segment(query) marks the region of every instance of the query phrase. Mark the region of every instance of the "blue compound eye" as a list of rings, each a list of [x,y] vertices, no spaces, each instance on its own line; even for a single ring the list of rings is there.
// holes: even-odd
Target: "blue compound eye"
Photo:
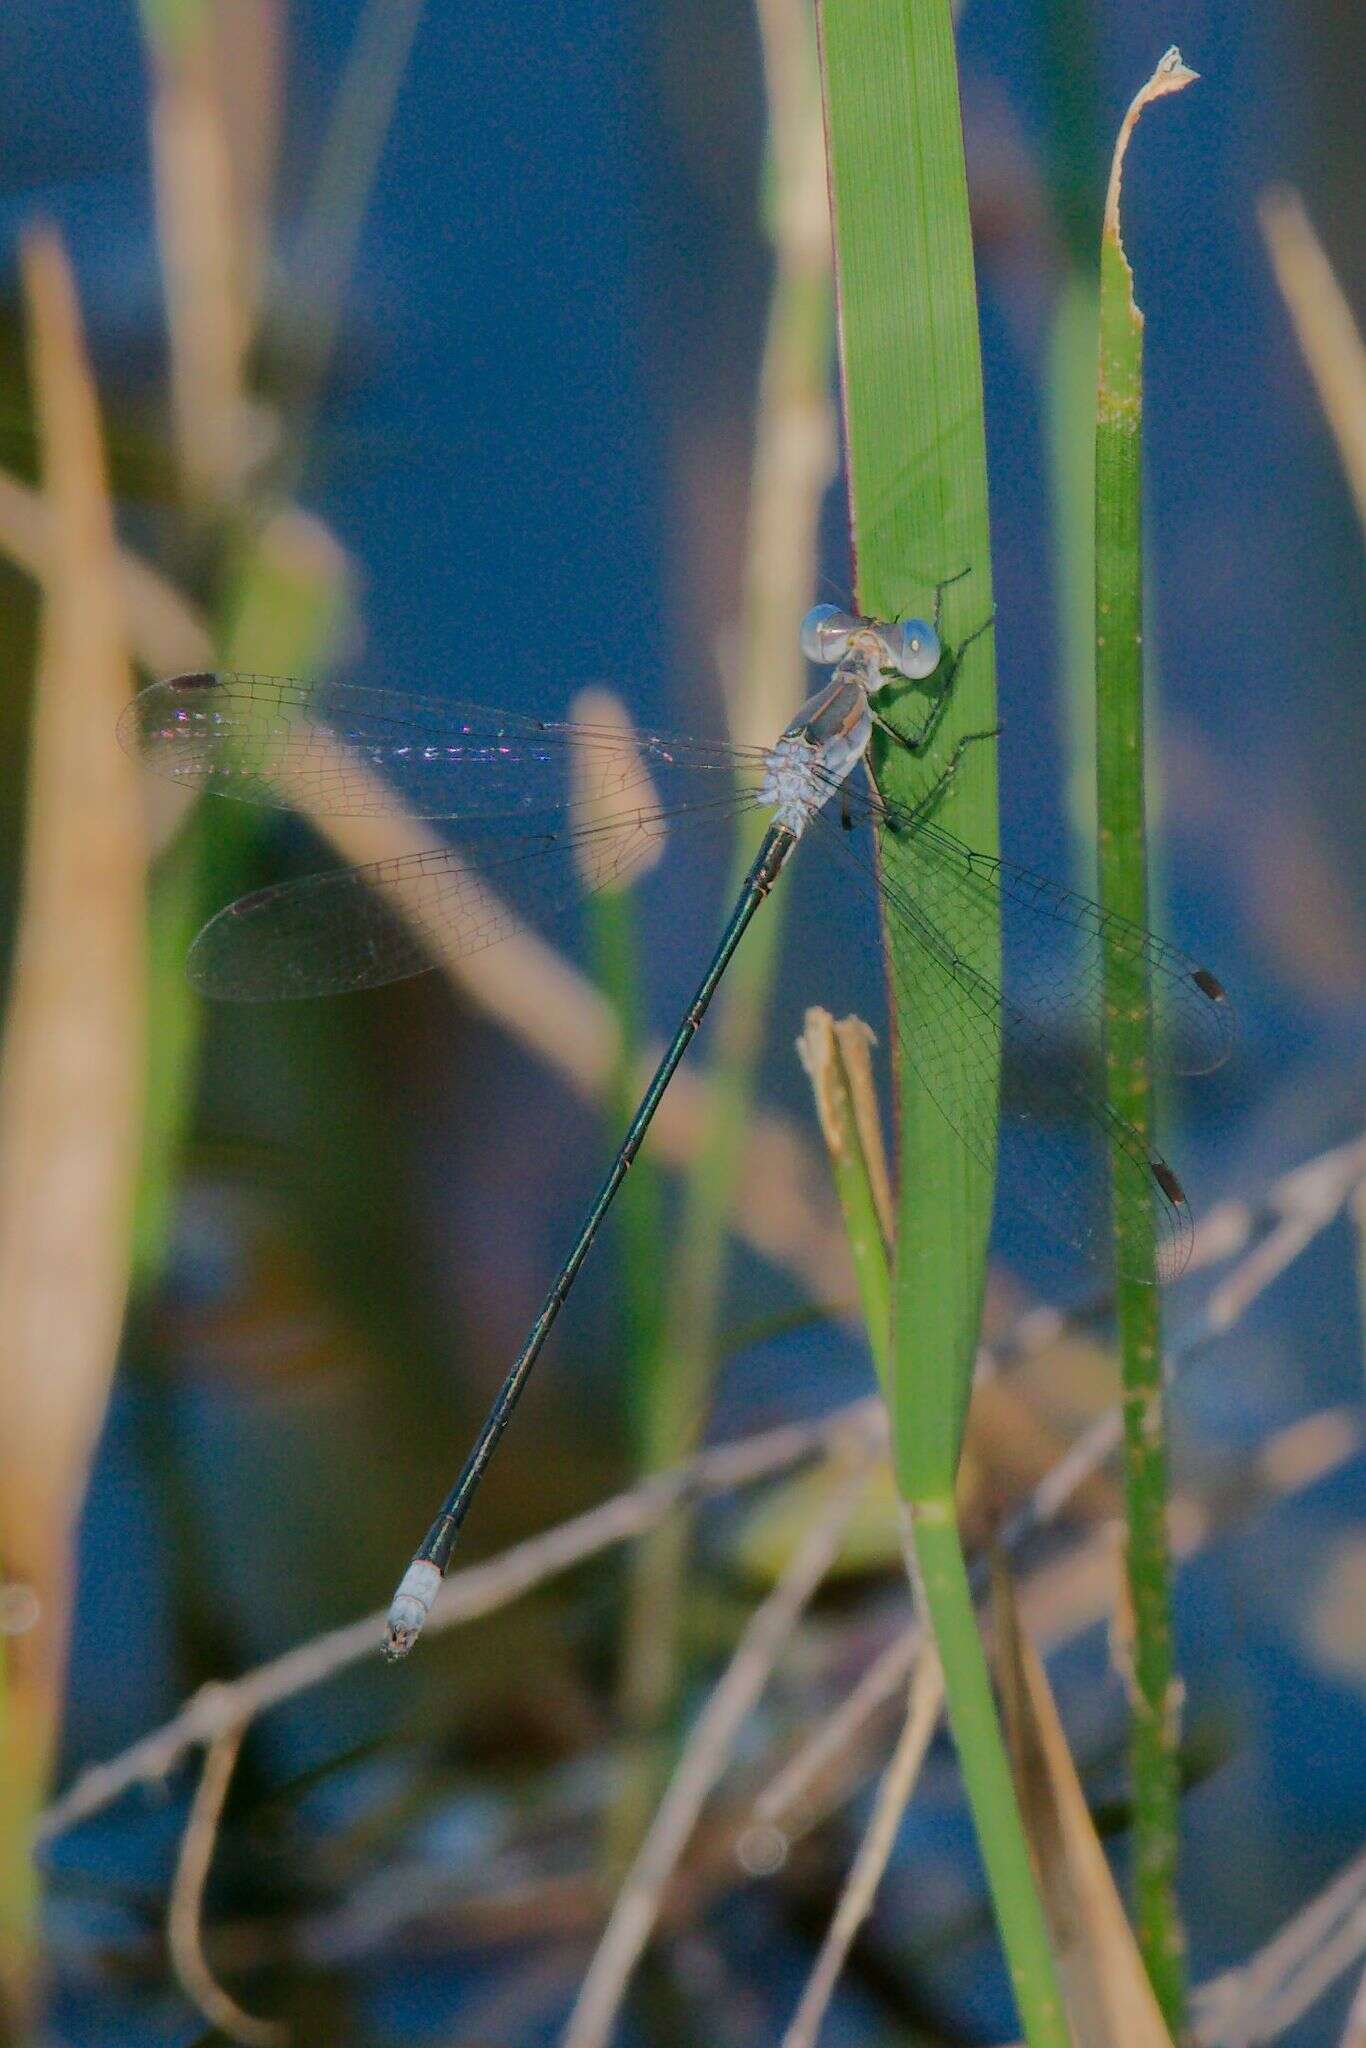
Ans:
[[[830,604],[820,604],[808,612],[801,625],[799,637],[801,650],[807,659],[817,664],[827,666],[837,664],[848,652],[852,635],[860,623],[854,616]]]
[[[901,675],[910,680],[926,679],[936,671],[942,658],[942,644],[934,627],[923,619],[907,619],[894,626],[883,629],[883,638],[891,666]]]

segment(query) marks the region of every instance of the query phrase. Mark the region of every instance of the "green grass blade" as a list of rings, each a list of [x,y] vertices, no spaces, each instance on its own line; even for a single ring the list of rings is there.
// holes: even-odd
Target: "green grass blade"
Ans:
[[[885,617],[927,604],[945,579],[941,628],[948,648],[962,647],[992,613],[985,446],[975,284],[950,7],[942,0],[825,0],[821,17],[830,176],[834,214],[844,406],[860,610]],[[968,1156],[903,1055],[900,1065],[900,1190],[889,1398],[897,1479],[910,1504],[915,1561],[944,1666],[948,1707],[1024,2030],[1032,2048],[1068,2041],[1049,1940],[1014,1797],[965,1568],[953,1493],[981,1312],[995,1175]],[[980,633],[957,666],[934,749],[942,764],[960,738],[995,725],[993,635]],[[989,854],[997,845],[995,748],[970,747],[943,805],[948,823],[968,843]],[[906,936],[891,930],[902,1048],[931,1026],[925,968]],[[875,772],[889,795],[913,804],[927,783],[926,765],[886,742],[875,749]],[[950,1083],[988,1124],[998,1107],[999,1074],[972,1068],[966,1056]],[[924,694],[910,689],[887,714],[913,732],[927,717]],[[893,842],[881,854],[894,879],[899,856]],[[990,932],[980,965],[992,967]]]
[[[885,617],[930,606],[938,582],[971,570],[943,591],[942,631],[949,646],[962,642],[990,616],[992,598],[976,300],[950,15],[941,1],[909,9],[902,0],[856,5],[831,0],[822,15],[851,508],[861,610]],[[968,1156],[905,1062],[900,1072],[901,1188],[896,1285],[897,1398],[892,1415],[899,1472],[907,1492],[952,1486],[980,1317],[994,1176]],[[973,847],[994,852],[997,838],[995,748],[986,743],[966,753],[945,806],[946,823]],[[943,756],[956,737],[995,724],[993,635],[976,639],[955,676],[936,751]],[[912,803],[925,785],[926,768],[897,748],[880,743],[874,761],[880,784],[892,796]],[[913,730],[925,720],[929,699],[916,689],[888,714]],[[957,1085],[996,1097],[996,1077],[963,1075]],[[908,945],[900,969],[914,991],[921,964]],[[918,1024],[908,999],[897,1022],[904,1039]],[[883,848],[889,871],[895,873],[896,849]]]
[[[1011,1777],[959,1533],[950,1503],[924,1502],[912,1514],[913,1566],[944,1670],[948,1712],[1027,2048],[1070,2048],[1071,2039],[1047,1927]]]
[[[1150,100],[1185,86],[1193,77],[1172,48],[1131,106],[1117,142],[1103,231],[1096,439],[1096,754],[1100,900],[1133,923],[1146,924],[1148,896],[1143,735],[1141,434],[1143,385],[1143,326],[1120,236],[1119,195],[1123,158],[1134,123]],[[1168,2026],[1179,2034],[1184,1996],[1183,1944],[1174,1890],[1178,1824],[1177,1689],[1172,1655],[1160,1310],[1152,1221],[1117,1201],[1116,1231],[1120,1268],[1116,1298],[1124,1393],[1128,1581],[1133,1620],[1134,1714],[1131,1742],[1136,1920],[1140,1947]],[[1105,964],[1106,1076],[1110,1106],[1146,1137],[1152,1122],[1150,991],[1144,962],[1115,954]]]

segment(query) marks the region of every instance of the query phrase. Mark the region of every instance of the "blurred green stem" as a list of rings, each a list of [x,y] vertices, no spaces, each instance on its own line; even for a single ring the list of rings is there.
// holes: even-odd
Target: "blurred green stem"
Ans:
[[[663,1252],[661,1190],[657,1173],[648,1151],[639,1156],[616,1201],[614,1221],[622,1277],[621,1355],[624,1362],[632,1427],[640,1461],[648,1463],[648,1433],[660,1374]],[[604,1122],[609,1141],[614,1148],[634,1117],[639,1093],[639,1076],[645,1061],[644,990],[634,892],[628,889],[603,888],[590,901],[589,936],[596,981],[612,1006],[618,1025],[618,1048],[605,1097]]]
[[[199,807],[154,868],[149,909],[149,1067],[142,1160],[134,1228],[134,1268],[137,1282],[145,1286],[155,1278],[164,1259],[182,1148],[193,1105],[202,1023],[202,1009],[185,976],[185,959],[198,926],[226,894],[263,822],[241,805],[216,803]],[[323,530],[302,514],[281,513],[267,523],[245,549],[231,574],[214,638],[225,650],[225,665],[304,677],[325,666],[349,618],[350,589],[344,556]]]

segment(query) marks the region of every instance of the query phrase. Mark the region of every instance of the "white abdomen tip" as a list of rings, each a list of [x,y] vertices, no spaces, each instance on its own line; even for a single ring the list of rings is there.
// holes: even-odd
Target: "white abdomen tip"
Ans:
[[[441,1574],[436,1565],[424,1560],[416,1560],[408,1567],[391,1603],[387,1619],[385,1654],[391,1662],[407,1655],[421,1632],[441,1583]]]

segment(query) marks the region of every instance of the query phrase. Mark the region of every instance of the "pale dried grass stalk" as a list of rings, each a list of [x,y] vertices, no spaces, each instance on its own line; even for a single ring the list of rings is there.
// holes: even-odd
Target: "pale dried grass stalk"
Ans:
[[[814,57],[814,29],[805,0],[761,0],[758,9],[774,175],[772,228],[777,269],[761,380],[750,488],[743,613],[745,642],[729,710],[732,732],[740,743],[770,745],[803,695],[805,669],[797,644],[795,625],[809,603],[821,501],[837,467],[837,443],[826,360],[811,338],[822,331],[832,293],[832,256],[819,76]]]
[[[213,642],[199,614],[168,580],[131,550],[120,548],[115,551],[121,603],[133,652],[142,665],[155,675],[207,667],[213,661]],[[49,504],[40,491],[0,471],[0,548],[14,563],[42,584],[48,580],[54,552],[55,524]]]
[[[11,1716],[4,1765],[14,1797],[0,1803],[8,1829],[39,1800],[55,1740],[67,1635],[74,1530],[115,1364],[126,1295],[144,1080],[143,831],[137,772],[111,739],[130,686],[126,626],[96,396],[85,354],[72,276],[54,234],[28,235],[21,258],[44,480],[47,539],[21,906],[0,1065],[0,1569],[36,1593],[38,1624],[9,1644]]]
[[[921,1659],[912,1678],[905,1722],[879,1788],[871,1818],[795,2014],[783,2039],[782,2048],[815,2048],[820,2028],[857,1933],[869,1916],[895,1844],[898,1828],[917,1781],[943,1707],[943,1677],[937,1656],[930,1652]]]
[[[1341,2042],[1341,2048],[1366,2048],[1366,1973],[1360,1978]]]
[[[1366,348],[1343,290],[1297,192],[1288,187],[1274,187],[1263,195],[1259,208],[1261,226],[1277,281],[1326,419],[1333,434],[1362,525],[1366,529]]]
[[[250,335],[257,325],[269,270],[271,205],[282,130],[285,51],[285,0],[211,0],[210,42],[232,201],[236,276],[241,305],[241,320]]]
[[[1334,1978],[1354,1966],[1366,1948],[1366,1854],[1363,1850],[1252,1957],[1206,1983],[1195,1997],[1197,2039],[1208,2048],[1250,2048],[1273,2041],[1306,2010]],[[1366,2036],[1366,2011],[1359,1995],[1342,2048],[1358,2048],[1353,2024]]]
[[[820,1789],[858,1742],[871,1719],[908,1679],[924,1649],[926,1635],[917,1619],[889,1641],[868,1666],[851,1691],[784,1762],[755,1800],[753,1817],[756,1824],[776,1828],[788,1835],[806,1831],[827,1810]]]
[[[753,1613],[727,1667],[691,1729],[662,1800],[618,1896],[582,1986],[564,2038],[564,2048],[604,2048],[614,2026],[631,1977],[653,1931],[668,1886],[708,1796],[728,1764],[739,1733],[767,1683],[781,1650],[829,1569],[867,1479],[870,1454],[866,1443],[846,1449],[847,1470],[771,1592]]]
[[[864,1765],[876,1718],[904,1683],[924,1645],[924,1632],[915,1620],[880,1649],[853,1689],[780,1765],[754,1802],[752,1822],[796,1838],[838,1808],[866,1774]],[[1049,1648],[1113,1617],[1117,1594],[1118,1552],[1114,1527],[1099,1527],[1055,1561],[1033,1568],[1020,1589],[1020,1607],[1033,1636]],[[1331,1410],[1308,1417],[1270,1440],[1258,1462],[1259,1501],[1287,1498],[1346,1468],[1361,1446],[1361,1429],[1349,1411]],[[1198,1553],[1212,1537],[1209,1520],[1180,1496],[1173,1503],[1173,1554],[1182,1563]],[[1042,1525],[1047,1515],[1016,1518],[1020,1531]],[[1063,1504],[1053,1488],[1053,1513]]]
[[[832,266],[814,16],[804,0],[766,0],[759,10],[772,160],[771,194],[775,276],[765,338],[746,513],[740,622],[717,647],[732,738],[742,744],[771,746],[805,693],[805,669],[794,628],[811,595],[822,496],[835,468],[836,440],[830,389]],[[718,1330],[726,1263],[732,1238],[773,1226],[795,1183],[777,1162],[759,1158],[756,1083],[785,910],[784,895],[767,912],[728,972],[711,1027],[712,1071],[693,1172],[688,1177],[666,1295],[663,1344],[674,1366],[668,1379],[656,1378],[645,1429],[651,1457],[664,1460],[681,1454],[699,1434],[719,1362]],[[618,1691],[623,1718],[642,1736],[663,1724],[680,1677],[679,1625],[690,1532],[679,1522],[640,1550],[627,1599]],[[649,1743],[624,1786],[608,1829],[610,1857],[640,1836],[641,1818],[655,1791]],[[848,1247],[829,1219],[803,1278],[825,1302],[833,1247],[839,1263],[833,1279],[841,1299],[849,1294]],[[738,852],[746,862],[754,849],[742,839]]]
[[[336,89],[312,181],[302,207],[294,259],[294,276],[307,310],[307,330],[298,340],[304,356],[294,369],[291,432],[297,451],[307,436],[316,401],[332,357],[346,284],[352,272],[367,203],[424,7],[424,0],[364,0],[343,73]]]
[[[202,1922],[205,1889],[226,1800],[245,1730],[239,1722],[218,1735],[208,1747],[182,1841],[168,1910],[167,1933],[172,1963],[183,1992],[211,2026],[248,2048],[276,2048],[289,2038],[285,2026],[256,2017],[243,2010],[214,1978],[203,1949]]]
[[[143,933],[144,846],[137,772],[112,742],[112,729],[130,688],[125,628],[96,397],[84,353],[72,278],[56,238],[44,232],[27,238],[23,266],[51,530],[34,712],[25,874],[0,1082],[0,1295],[4,1303],[5,1370],[0,1373],[0,1441],[4,1455],[5,1555],[12,1569],[21,1557],[53,1594],[66,1581],[65,1528],[79,1507],[89,1456],[101,1424],[124,1310],[129,1229],[140,1133],[144,1040]],[[43,1634],[48,1641],[62,1609],[58,1598]]]
[[[602,835],[580,859],[580,871],[585,889],[596,888],[619,854],[626,863],[625,880],[636,881],[657,866],[666,846],[667,826],[661,819],[642,826],[638,814],[658,808],[659,796],[637,742],[628,707],[617,693],[602,687],[588,687],[578,692],[570,705],[570,718],[576,725],[620,738],[621,754],[604,760],[601,750],[580,745],[571,749],[571,797],[576,827],[596,827]]]
[[[170,386],[177,455],[183,488],[192,507],[207,512],[236,496],[260,447],[245,396],[246,359],[251,337],[250,265],[246,257],[228,133],[215,62],[215,43],[204,22],[196,21],[152,41],[151,135],[155,205],[170,341]]]
[[[646,1532],[685,1501],[721,1495],[780,1474],[840,1440],[862,1438],[872,1449],[885,1444],[885,1415],[879,1403],[863,1399],[811,1423],[788,1424],[746,1439],[721,1444],[479,1564],[452,1574],[440,1590],[425,1629],[431,1636],[485,1617],[582,1562]],[[41,1819],[40,1837],[47,1840],[97,1813],[137,1785],[160,1783],[190,1750],[382,1653],[385,1609],[323,1634],[228,1682],[206,1683],[173,1718],[109,1761],[88,1767]]]

